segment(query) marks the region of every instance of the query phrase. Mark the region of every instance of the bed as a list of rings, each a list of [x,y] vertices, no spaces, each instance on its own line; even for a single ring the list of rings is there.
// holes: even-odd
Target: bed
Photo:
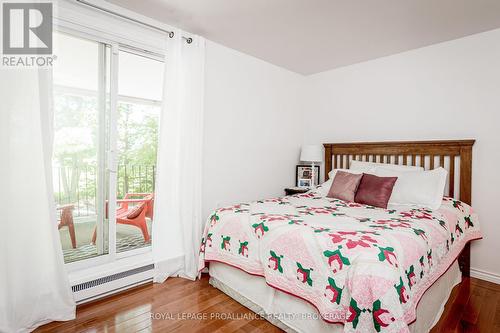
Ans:
[[[325,174],[336,168],[348,168],[352,160],[369,161],[391,164],[418,165],[430,170],[440,165],[447,169],[449,175],[442,203],[438,210],[411,207],[385,209],[329,198],[318,188],[303,194],[244,203],[218,209],[208,218],[200,250],[200,270],[208,264],[212,285],[218,288],[285,331],[312,332],[406,332],[427,332],[438,320],[452,288],[461,281],[461,274],[468,277],[470,264],[470,241],[481,238],[477,216],[470,206],[472,154],[473,140],[445,141],[360,143],[325,144]]]

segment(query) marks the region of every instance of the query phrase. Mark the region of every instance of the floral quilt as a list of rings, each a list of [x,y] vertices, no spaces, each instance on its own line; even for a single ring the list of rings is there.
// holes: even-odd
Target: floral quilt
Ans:
[[[344,332],[408,332],[408,325],[416,319],[416,306],[422,295],[452,264],[468,241],[481,238],[477,217],[470,206],[451,198],[444,198],[442,205],[438,210],[416,209],[390,210],[324,197],[312,191],[304,194],[240,204],[218,209],[208,218],[201,244],[199,268],[204,268],[207,261],[219,261],[265,278],[268,285],[307,301],[315,307],[326,322],[344,324]]]

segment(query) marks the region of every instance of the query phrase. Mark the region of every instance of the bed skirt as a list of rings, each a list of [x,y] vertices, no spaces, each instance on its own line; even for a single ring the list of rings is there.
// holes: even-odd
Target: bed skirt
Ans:
[[[277,290],[267,285],[264,278],[248,274],[236,268],[217,262],[211,262],[209,270],[211,285],[220,290],[238,302],[264,318],[276,326],[287,332],[299,332],[338,333],[343,332],[343,324],[331,324],[322,320],[315,308],[305,301]],[[454,286],[461,282],[461,273],[457,262],[455,261],[445,274],[440,277],[423,295],[417,307],[417,320],[409,325],[410,332],[428,332],[439,320],[443,312],[446,303]]]

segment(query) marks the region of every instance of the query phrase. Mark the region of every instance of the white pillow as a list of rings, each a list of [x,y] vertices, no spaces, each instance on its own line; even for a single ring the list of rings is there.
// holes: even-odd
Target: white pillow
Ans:
[[[351,173],[358,174],[363,173],[358,171],[347,169],[332,169],[328,174],[329,180],[334,178],[338,170],[339,171],[349,172]]]
[[[334,179],[337,172],[338,171],[342,171],[355,174],[359,174],[363,173],[359,171],[355,171],[348,169],[332,169],[328,174],[329,179],[318,187],[316,191],[317,192],[322,196],[327,196],[328,193],[331,187],[333,180]]]
[[[438,209],[441,205],[447,178],[447,171],[441,167],[430,171],[400,171],[384,168],[377,168],[375,175],[385,177],[398,177],[393,189],[389,202],[390,205],[399,205],[414,206],[422,208],[428,208],[434,210]]]
[[[350,170],[360,171],[366,173],[372,173],[379,168],[389,169],[399,171],[424,171],[424,167],[414,166],[400,165],[392,164],[388,164],[362,161],[352,160],[350,166]]]

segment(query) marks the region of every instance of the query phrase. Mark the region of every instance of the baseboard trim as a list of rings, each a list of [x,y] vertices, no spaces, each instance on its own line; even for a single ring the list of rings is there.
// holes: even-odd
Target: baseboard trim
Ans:
[[[476,278],[490,282],[498,284],[500,284],[500,275],[485,271],[479,269],[471,268],[470,271],[470,276]]]

